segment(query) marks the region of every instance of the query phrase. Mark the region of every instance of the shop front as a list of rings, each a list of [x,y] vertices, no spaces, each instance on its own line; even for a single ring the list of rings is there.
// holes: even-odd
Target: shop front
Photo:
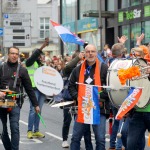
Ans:
[[[133,48],[136,44],[136,38],[143,33],[145,34],[145,37],[143,41],[142,40],[142,44],[145,44],[150,42],[150,3],[142,3],[138,4],[138,2],[136,3],[130,7],[122,9],[121,8],[118,12],[118,24],[119,36],[124,35],[125,35],[129,38],[128,39],[125,46],[128,50],[128,54],[129,53],[131,48]]]

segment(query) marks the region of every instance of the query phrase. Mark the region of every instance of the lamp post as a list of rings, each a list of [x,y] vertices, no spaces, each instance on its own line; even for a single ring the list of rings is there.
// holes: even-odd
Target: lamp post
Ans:
[[[102,52],[102,27],[103,29],[102,22],[102,12],[101,7],[102,9],[101,4],[101,0],[97,0],[98,12],[99,16],[98,27],[100,31],[100,49]]]
[[[1,26],[3,26],[3,22],[2,24],[3,18],[2,20],[3,16],[3,4],[2,0],[0,0],[0,28],[4,28]],[[1,50],[3,50],[3,35],[1,35],[0,38],[0,52],[3,53],[5,53]]]

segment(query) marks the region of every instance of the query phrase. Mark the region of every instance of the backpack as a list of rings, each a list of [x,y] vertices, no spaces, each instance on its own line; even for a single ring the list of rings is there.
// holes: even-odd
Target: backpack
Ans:
[[[72,98],[70,94],[68,88],[70,79],[70,75],[69,77],[62,78],[64,79],[64,88],[62,92],[62,96],[64,100],[68,101],[72,101]]]

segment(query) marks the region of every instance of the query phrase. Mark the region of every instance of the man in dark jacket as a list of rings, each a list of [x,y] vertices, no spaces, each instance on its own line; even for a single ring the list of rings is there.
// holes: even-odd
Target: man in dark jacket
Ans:
[[[36,98],[37,98],[40,109],[41,111],[42,109],[42,107],[44,103],[45,98],[46,98],[44,94],[39,91],[36,87],[34,81],[34,74],[37,69],[43,65],[42,62],[42,56],[40,56],[44,53],[42,51],[44,47],[45,47],[49,44],[49,40],[47,37],[46,39],[42,45],[40,49],[36,49],[32,54],[31,57],[29,57],[26,61],[26,66],[32,83],[32,87],[36,96]],[[28,127],[27,138],[32,139],[34,137],[40,138],[44,138],[46,136],[40,132],[39,131],[39,127],[40,119],[37,114],[36,114],[32,105],[31,103],[30,106],[30,110],[28,120]]]
[[[95,136],[96,144],[96,150],[105,150],[105,139],[106,121],[107,115],[109,115],[109,99],[107,93],[104,91],[100,93],[100,100],[99,98],[100,104],[100,113],[101,111],[100,124],[98,125],[92,125]],[[95,46],[90,44],[85,47],[85,59],[86,59],[85,63],[86,63],[84,72],[82,76],[84,76],[84,83],[87,84],[94,85],[96,80],[95,76],[97,72],[95,70],[97,63],[97,51]],[[85,126],[91,126],[88,124],[80,123],[76,121],[75,122],[73,130],[73,133],[71,141],[71,150],[75,150],[80,149],[80,142],[83,135],[83,133]],[[79,81],[81,68],[83,64],[81,64],[73,70],[70,80],[69,89],[70,95],[71,93],[72,98],[78,102],[78,92],[79,85],[75,84]],[[106,79],[108,66],[102,63],[100,68],[100,75],[98,75],[100,78],[101,85],[106,85]]]
[[[71,113],[69,112],[70,110],[67,105],[65,108],[64,106],[63,113],[63,117],[64,117],[63,121],[62,136],[63,140],[62,147],[65,148],[69,147],[69,145],[67,141],[68,137],[69,130],[71,121],[72,120]],[[77,65],[83,61],[84,55],[84,51],[80,52],[77,49],[74,54],[72,56],[72,60],[69,62],[67,64],[63,70],[63,75],[65,80],[66,78],[68,79],[72,71]],[[88,128],[84,128],[84,138],[86,150],[92,150],[93,148],[91,140],[91,135],[90,126],[86,127]],[[71,100],[73,100],[72,98]]]
[[[8,61],[1,66],[0,69],[0,89],[5,89],[14,91],[20,96],[16,96],[17,98],[16,100],[17,106],[13,108],[11,110],[4,108],[0,108],[0,117],[2,121],[3,126],[2,141],[4,146],[6,150],[19,150],[19,143],[20,135],[19,128],[20,110],[23,102],[21,94],[22,96],[23,87],[24,87],[29,97],[34,108],[36,113],[39,113],[40,111],[36,97],[32,88],[30,79],[27,71],[24,67],[20,66],[20,67],[16,84],[16,89],[14,86],[15,78],[17,73],[16,73],[18,69],[18,65],[19,49],[15,47],[10,47],[8,50]],[[11,140],[10,140],[7,129],[7,115],[9,115],[9,119],[11,132]]]

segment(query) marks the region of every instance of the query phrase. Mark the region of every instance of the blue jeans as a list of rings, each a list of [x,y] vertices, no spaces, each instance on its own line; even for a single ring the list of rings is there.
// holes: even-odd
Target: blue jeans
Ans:
[[[20,107],[18,106],[14,108],[9,112],[7,112],[7,109],[3,108],[0,109],[0,117],[2,121],[3,126],[2,139],[3,144],[6,150],[19,150],[19,144],[20,136],[19,127],[20,111]],[[7,113],[9,116],[10,127],[11,135],[11,141],[8,134],[7,123]]]
[[[127,117],[125,120],[125,121],[122,128],[121,134],[122,136],[121,137],[122,143],[125,148],[127,148],[127,138],[129,125],[130,117]],[[123,118],[120,122],[119,131],[120,129],[120,127],[123,121]]]
[[[36,114],[33,106],[32,105],[31,100],[30,102],[30,110],[28,118],[28,131],[33,131],[34,129],[34,132],[38,132],[39,131],[39,127],[40,119],[37,114]],[[40,109],[40,112],[41,114],[43,103],[44,105],[45,95],[43,94],[38,90],[34,90],[34,92],[36,96]]]
[[[129,126],[127,141],[127,150],[144,150],[145,146],[145,132],[148,128],[148,131],[150,131],[150,112],[134,112],[134,113],[130,121]],[[140,145],[138,144],[141,143]]]
[[[114,117],[114,121],[112,129],[112,134],[110,136],[110,148],[116,148],[116,150],[121,150],[122,148],[122,143],[121,138],[118,138],[117,137],[117,135],[119,128],[120,121],[115,119],[115,117],[118,111],[118,109],[112,106],[112,110]],[[117,143],[116,141],[116,137],[117,139]]]
[[[106,116],[102,114],[101,113],[100,120],[100,125],[92,125],[93,131],[95,135],[96,146],[96,150],[105,150],[105,141],[106,125]],[[71,141],[71,150],[79,150],[80,148],[80,143],[81,139],[84,134],[84,129],[86,128],[90,128],[90,125],[89,124],[85,124],[79,123],[76,121],[75,121],[73,129],[73,133]],[[93,147],[92,147],[87,150],[93,150]]]

